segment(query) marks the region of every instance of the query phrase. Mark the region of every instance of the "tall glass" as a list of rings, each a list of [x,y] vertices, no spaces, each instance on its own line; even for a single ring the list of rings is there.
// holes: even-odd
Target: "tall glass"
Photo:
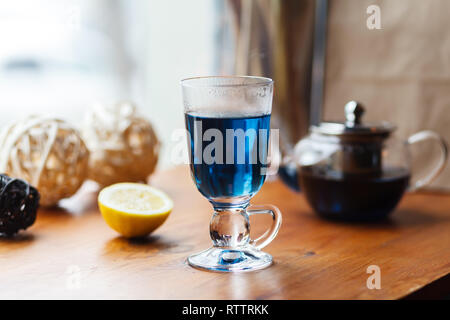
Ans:
[[[231,77],[200,77],[181,80],[186,126],[188,133],[191,174],[194,182],[201,194],[209,200],[214,209],[210,225],[210,235],[214,245],[205,251],[189,256],[188,263],[192,266],[213,271],[249,271],[265,268],[272,263],[272,256],[260,250],[271,242],[276,235],[281,224],[281,212],[273,205],[257,206],[249,206],[250,199],[259,191],[265,180],[268,167],[267,159],[273,91],[273,81],[267,78],[243,76]],[[272,216],[272,227],[257,239],[250,239],[249,215],[266,214]]]

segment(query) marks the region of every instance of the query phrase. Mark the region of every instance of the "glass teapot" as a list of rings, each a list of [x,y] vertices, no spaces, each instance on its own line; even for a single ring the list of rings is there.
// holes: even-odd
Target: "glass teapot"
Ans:
[[[309,135],[298,142],[289,161],[294,174],[302,191],[311,207],[322,217],[343,220],[374,220],[386,217],[394,209],[406,190],[415,190],[430,183],[442,170],[447,162],[448,150],[447,145],[443,138],[433,131],[422,131],[412,135],[404,142],[398,140],[391,135],[396,128],[388,122],[374,123],[362,123],[364,107],[355,101],[351,101],[345,105],[346,122],[324,122],[310,128]],[[439,145],[441,153],[438,163],[425,177],[418,179],[411,179],[411,159],[409,146],[418,142],[427,140],[434,141]]]

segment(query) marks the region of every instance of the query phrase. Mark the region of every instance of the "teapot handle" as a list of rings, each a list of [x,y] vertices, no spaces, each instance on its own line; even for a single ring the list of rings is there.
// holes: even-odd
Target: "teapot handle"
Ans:
[[[430,183],[441,173],[445,166],[447,162],[448,154],[448,146],[445,140],[440,135],[433,131],[428,130],[424,130],[416,133],[410,136],[407,140],[407,145],[409,146],[418,142],[429,140],[433,140],[438,143],[440,148],[441,154],[439,161],[429,174],[415,182],[414,185],[409,188],[409,191],[413,191],[417,190]]]

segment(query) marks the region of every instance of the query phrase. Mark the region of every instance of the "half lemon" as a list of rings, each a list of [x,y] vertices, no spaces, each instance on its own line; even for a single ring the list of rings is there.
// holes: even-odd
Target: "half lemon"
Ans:
[[[173,208],[173,201],[163,192],[157,189],[144,184],[132,183],[118,183],[105,188],[99,193],[98,200],[99,209],[106,223],[113,229],[125,237],[141,237],[147,235],[162,225],[169,215]]]

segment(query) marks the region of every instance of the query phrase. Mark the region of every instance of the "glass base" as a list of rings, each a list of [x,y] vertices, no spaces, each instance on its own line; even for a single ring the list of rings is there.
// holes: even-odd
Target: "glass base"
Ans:
[[[193,267],[212,271],[223,272],[245,272],[259,270],[267,267],[271,265],[273,260],[271,255],[256,249],[252,246],[249,245],[237,248],[227,248],[213,247],[201,252],[188,257],[188,263]]]

